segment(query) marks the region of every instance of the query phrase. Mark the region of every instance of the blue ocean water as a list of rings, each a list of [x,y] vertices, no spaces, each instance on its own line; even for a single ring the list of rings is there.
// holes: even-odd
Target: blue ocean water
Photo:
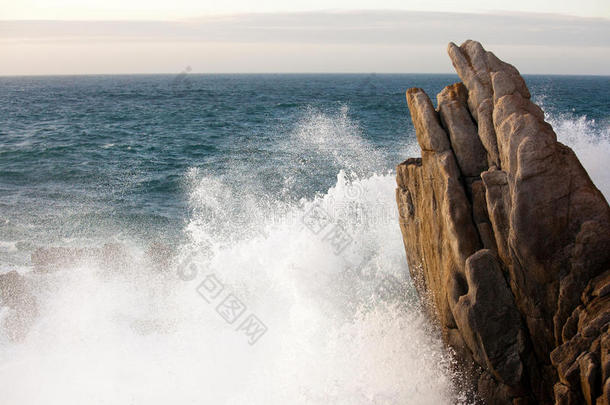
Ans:
[[[161,244],[179,256],[194,248],[203,251],[198,267],[215,274],[240,293],[270,328],[256,350],[244,349],[212,309],[205,311],[192,285],[135,271],[116,278],[98,277],[94,265],[77,264],[81,269],[60,269],[40,291],[41,316],[23,345],[12,344],[0,332],[0,357],[5,363],[0,379],[14,384],[9,396],[16,403],[77,403],[84,397],[91,403],[137,403],[181,399],[183,403],[339,403],[352,404],[456,403],[461,390],[449,370],[438,341],[416,310],[394,310],[375,294],[379,280],[389,275],[409,283],[394,202],[394,166],[408,157],[420,155],[403,93],[410,87],[422,87],[433,98],[445,86],[458,80],[454,75],[383,74],[283,75],[178,75],[0,77],[0,272],[15,270],[27,275],[32,269],[31,255],[38,247],[99,247],[109,242],[127,245],[134,257],[140,257],[152,243]],[[560,140],[572,147],[606,197],[610,194],[610,77],[525,76],[534,100],[543,107]],[[304,227],[301,219],[319,202],[337,208],[336,219],[349,231],[350,246],[339,255],[322,237]],[[39,378],[48,382],[35,395],[18,384],[40,383]],[[86,384],[75,384],[75,374],[106,387],[102,392]],[[152,333],[142,333],[142,325],[161,325]],[[240,375],[239,390],[230,379]],[[348,277],[354,267],[359,274]]]
[[[261,198],[298,200],[326,190],[334,184],[337,172],[342,169],[364,176],[391,170],[406,157],[405,146],[413,140],[414,135],[404,97],[405,89],[415,86],[424,88],[432,97],[458,77],[451,75],[183,75],[122,76],[0,77],[0,240],[24,242],[20,245],[26,251],[39,244],[60,243],[62,238],[89,238],[100,233],[123,234],[146,239],[175,240],[189,216],[185,187],[185,175],[192,167],[224,178],[236,187],[258,183]],[[528,76],[527,81],[535,99],[540,99],[551,117],[575,120],[585,117],[593,135],[606,133],[610,120],[610,77]],[[309,129],[328,139],[319,145],[328,152],[346,156],[343,160],[324,159],[309,145],[287,145],[285,140],[305,124],[315,128],[315,119],[333,121],[326,127]],[[386,159],[365,164],[349,155],[363,151],[345,150],[350,146],[339,141],[341,131],[350,131]]]

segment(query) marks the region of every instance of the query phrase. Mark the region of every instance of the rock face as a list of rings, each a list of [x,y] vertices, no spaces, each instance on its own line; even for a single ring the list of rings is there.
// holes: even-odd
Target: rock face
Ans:
[[[452,43],[448,47],[449,56],[462,82],[447,86],[437,97],[437,110],[423,90],[415,88],[407,90],[407,101],[423,157],[409,159],[397,166],[397,201],[400,213],[400,224],[411,275],[430,315],[440,327],[445,341],[454,351],[481,398],[491,404],[555,403],[560,404],[610,404],[610,208],[570,148],[558,142],[551,126],[544,121],[543,111],[531,101],[528,88],[516,68],[502,61],[475,41],[467,41],[459,47]]]

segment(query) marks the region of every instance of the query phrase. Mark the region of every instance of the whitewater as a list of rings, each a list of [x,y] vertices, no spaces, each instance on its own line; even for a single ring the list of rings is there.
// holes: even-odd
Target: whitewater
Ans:
[[[273,147],[277,155],[298,149],[303,157],[298,170],[272,174],[282,177],[283,188],[270,194],[249,161],[235,162],[231,170],[220,175],[193,165],[181,175],[190,215],[181,228],[180,243],[167,249],[120,236],[108,240],[104,232],[98,244],[119,241],[133,260],[120,266],[110,259],[83,258],[77,262],[39,275],[29,264],[17,268],[32,281],[40,310],[23,339],[15,340],[4,330],[0,330],[0,388],[2,403],[11,404],[288,404],[468,404],[468,388],[452,370],[452,356],[444,351],[438,332],[426,321],[409,278],[395,204],[395,173],[386,169],[390,156],[372,145],[345,106],[332,113],[311,108]],[[585,116],[547,114],[561,142],[572,147],[605,197],[610,196],[610,126],[600,126]],[[296,197],[292,190],[314,179],[320,166],[335,169],[336,183],[307,197]],[[405,138],[398,153],[405,158],[420,154],[413,138]],[[3,240],[0,249],[8,252],[17,249],[14,241]],[[2,307],[0,320],[11,318],[13,309]]]

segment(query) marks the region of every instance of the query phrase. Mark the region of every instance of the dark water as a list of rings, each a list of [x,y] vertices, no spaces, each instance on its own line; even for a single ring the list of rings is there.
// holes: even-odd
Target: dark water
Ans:
[[[404,97],[406,88],[418,85],[434,96],[445,85],[458,79],[452,75],[247,75],[0,77],[0,240],[11,242],[11,255],[0,256],[16,264],[23,261],[35,246],[75,239],[96,239],[118,234],[144,240],[176,240],[189,217],[184,175],[193,168],[222,179],[236,188],[257,183],[261,200],[297,200],[326,190],[335,183],[337,172],[341,169],[362,176],[388,171],[407,156],[405,148],[414,136]],[[610,77],[527,76],[527,81],[535,98],[552,117],[576,121],[583,118],[593,135],[603,136],[610,120]],[[375,150],[381,157],[363,165],[361,159],[350,159],[350,154],[367,153]],[[353,142],[340,140],[348,133],[365,142],[370,150],[352,150]],[[306,133],[310,144],[286,142],[288,137],[300,131]],[[349,157],[343,160],[320,157],[319,148],[325,149],[326,156],[333,153]]]

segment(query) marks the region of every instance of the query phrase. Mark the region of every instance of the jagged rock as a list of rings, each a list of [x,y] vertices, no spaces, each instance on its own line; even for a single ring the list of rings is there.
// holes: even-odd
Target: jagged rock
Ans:
[[[606,405],[610,404],[610,378],[609,378],[605,380],[605,383],[603,383],[603,395],[597,399],[596,405]]]
[[[608,356],[610,312],[610,208],[570,148],[560,144],[540,108],[530,101],[529,90],[516,68],[502,61],[475,41],[467,41],[459,47],[450,43],[448,53],[462,82],[448,86],[437,96],[438,111],[421,88],[407,90],[407,100],[422,153],[421,159],[410,159],[397,166],[397,199],[402,233],[411,275],[428,311],[440,325],[445,340],[455,351],[466,369],[479,371],[471,374],[480,395],[490,403],[599,403],[607,400]]]
[[[494,254],[490,250],[482,249],[471,255],[467,260],[465,266],[466,280],[455,280],[464,290],[452,295],[456,288],[452,289],[449,296],[450,306],[458,328],[478,364],[485,365],[487,370],[491,371],[497,380],[507,385],[517,387],[522,378],[523,368],[520,356],[524,349],[520,315],[515,306],[512,295],[504,280],[500,266]],[[460,273],[455,273],[454,277],[461,277]]]
[[[445,285],[449,284],[451,275],[464,266],[466,258],[481,247],[472,219],[468,200],[461,179],[460,172],[453,154],[449,147],[449,139],[440,124],[439,118],[430,101],[421,89],[412,89],[407,92],[407,98],[413,114],[413,121],[417,128],[418,140],[423,151],[422,161],[407,161],[398,167],[398,181],[403,180],[407,182],[398,186],[397,197],[399,206],[405,206],[408,220],[403,223],[416,225],[402,228],[405,234],[404,243],[409,245],[406,249],[414,253],[409,258],[409,265],[414,279],[433,294],[429,297],[434,303],[433,307],[439,309],[436,315],[440,315],[442,324],[450,328],[455,325],[446,294],[435,294]],[[423,272],[421,279],[412,271],[422,265],[436,267],[439,271],[434,273]],[[414,223],[413,217],[434,218],[434,221]],[[426,237],[434,243],[421,244],[416,242]],[[443,217],[450,217],[453,221],[443,221]],[[427,198],[420,198],[424,193]],[[417,198],[411,199],[414,194]]]
[[[462,83],[457,83],[448,86],[437,96],[438,108],[443,127],[447,129],[451,145],[461,171],[462,175],[468,178],[479,177],[480,173],[488,168],[485,159],[485,150],[477,134],[477,128],[468,110],[467,103],[467,91]]]
[[[468,188],[470,189],[473,208],[473,219],[478,230],[481,241],[484,248],[494,250],[492,251],[497,251],[497,247],[492,227],[486,208],[486,190],[482,180],[476,180],[470,184]]]
[[[574,391],[571,395],[579,400],[589,404],[595,404],[597,400],[603,393],[601,382],[607,379],[608,365],[603,362],[608,363],[610,315],[610,298],[608,286],[610,271],[607,271],[590,281],[580,297],[581,304],[573,312],[564,326],[564,330],[569,328],[571,332],[562,334],[564,342],[550,353],[551,361],[558,371],[560,380]]]
[[[600,353],[602,376],[602,381],[606,381],[610,376],[610,334],[606,333],[606,334],[602,335],[600,342]]]
[[[567,405],[575,403],[578,399],[574,396],[573,392],[569,388],[569,387],[561,383],[557,383],[554,387],[554,397],[555,405]]]
[[[598,383],[599,373],[599,362],[596,355],[592,353],[588,353],[585,355],[580,357],[579,361],[581,389],[587,405],[591,405],[595,404],[598,395],[598,391],[601,391]]]

